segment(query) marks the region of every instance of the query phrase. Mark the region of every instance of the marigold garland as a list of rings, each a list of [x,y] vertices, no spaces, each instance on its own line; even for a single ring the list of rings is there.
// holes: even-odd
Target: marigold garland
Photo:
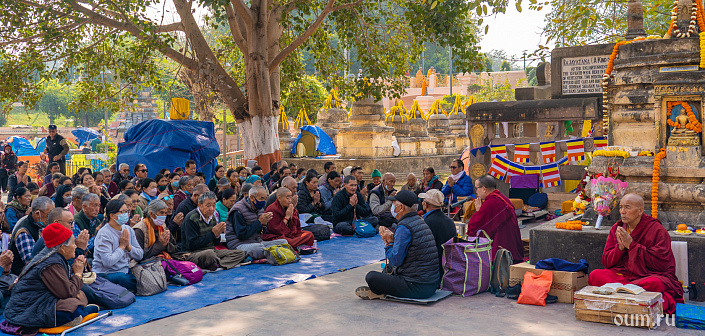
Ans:
[[[620,157],[627,158],[630,156],[629,152],[625,151],[617,150],[595,150],[592,155],[594,156],[615,157]]]
[[[688,103],[680,101],[668,101],[667,104],[667,119],[666,121],[669,126],[676,128],[681,128],[680,124],[675,122],[670,119],[674,107],[679,105],[685,110],[689,120],[685,127],[698,133],[702,132],[702,123],[699,122],[693,112],[691,107]]]
[[[561,222],[556,223],[556,229],[575,230],[582,230],[583,226],[585,223],[581,221],[577,220],[573,221]]]
[[[655,156],[653,167],[652,180],[651,207],[651,216],[657,219],[658,213],[658,199],[659,181],[660,163],[662,159],[666,158],[666,152],[664,148],[661,148],[659,154],[658,152]]]

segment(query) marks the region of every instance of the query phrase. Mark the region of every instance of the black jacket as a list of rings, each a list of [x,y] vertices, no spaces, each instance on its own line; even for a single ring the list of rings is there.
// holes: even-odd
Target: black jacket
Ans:
[[[322,215],[325,209],[325,206],[321,200],[318,206],[313,205],[313,198],[310,192],[305,188],[298,191],[298,202],[296,208],[299,214],[306,213],[316,213]],[[315,192],[319,192],[317,189]]]
[[[342,189],[334,196],[331,205],[331,210],[333,218],[335,224],[342,222],[352,222],[354,219],[368,217],[372,215],[372,213],[362,194],[358,191],[356,192],[358,200],[357,204],[354,209],[349,203],[351,195],[349,195],[346,189]],[[356,212],[357,218],[354,218],[354,211]]]
[[[429,213],[424,220],[433,233],[438,253],[439,267],[442,275],[443,272],[441,262],[443,251],[442,245],[449,240],[457,235],[457,229],[453,220],[446,215],[442,210],[438,209]]]

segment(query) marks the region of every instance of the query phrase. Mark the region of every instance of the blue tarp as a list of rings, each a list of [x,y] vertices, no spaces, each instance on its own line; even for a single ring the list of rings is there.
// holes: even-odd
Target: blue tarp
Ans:
[[[72,332],[70,335],[105,335],[152,321],[203,307],[281,287],[291,283],[336,272],[342,269],[349,269],[377,262],[384,258],[384,243],[379,236],[365,239],[348,237],[338,237],[318,243],[319,253],[302,256],[300,262],[279,266],[273,266],[266,264],[254,264],[218,272],[206,274],[201,282],[191,286],[182,287],[168,286],[168,291],[149,297],[137,297],[136,302],[126,308],[114,310],[114,315],[105,319]],[[360,283],[364,285],[364,278],[359,278]]]
[[[46,137],[42,137],[37,143],[36,149],[38,153],[42,153],[46,147]]]
[[[126,163],[132,168],[138,163],[144,163],[147,167],[149,177],[154,178],[160,169],[167,168],[172,171],[177,167],[184,167],[186,160],[195,160],[198,170],[204,172],[207,182],[211,179],[217,164],[216,158],[220,153],[220,149],[215,137],[214,124],[210,122],[187,120],[166,120],[152,119],[137,124],[129,128],[124,135],[124,142],[118,143],[117,164]]]
[[[9,142],[11,144],[13,152],[18,156],[38,156],[41,154],[32,145],[29,140],[18,136],[14,136],[7,139],[6,142]]]
[[[93,129],[85,127],[84,127],[74,130],[70,132],[75,136],[79,143],[79,146],[83,146],[83,144],[87,141],[97,138],[101,135],[100,134],[99,132]]]
[[[297,138],[294,143],[291,153],[294,154],[296,153],[296,147],[304,134],[309,133],[315,137],[316,141],[316,146],[317,156],[328,155],[336,155],[336,148],[331,137],[326,133],[319,127],[310,125],[305,125],[300,128],[300,132]]]

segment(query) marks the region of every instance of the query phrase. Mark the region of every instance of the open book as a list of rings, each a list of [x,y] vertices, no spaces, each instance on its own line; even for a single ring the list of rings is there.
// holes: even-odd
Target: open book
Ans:
[[[619,292],[632,294],[637,295],[646,291],[643,288],[637,285],[631,284],[624,285],[620,283],[609,283],[604,285],[593,290],[593,293],[598,294],[608,295]]]

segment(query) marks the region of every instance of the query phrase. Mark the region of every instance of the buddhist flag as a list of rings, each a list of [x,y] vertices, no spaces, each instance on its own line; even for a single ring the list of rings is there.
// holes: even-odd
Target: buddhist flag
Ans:
[[[506,158],[507,156],[506,149],[506,145],[490,145],[491,154],[491,158],[493,159],[498,156]]]
[[[571,162],[572,161],[579,162],[585,160],[584,153],[584,142],[582,138],[578,139],[572,140],[567,141],[567,156]]]
[[[517,176],[524,175],[524,166],[507,160],[508,168],[507,172],[506,177],[507,182],[511,181],[511,177],[513,176]]]
[[[541,166],[526,166],[524,167],[525,175],[541,175]]]
[[[555,142],[541,142],[540,144],[541,152],[543,163],[551,163],[555,161]]]
[[[530,151],[529,150],[529,144],[519,144],[514,146],[514,162],[521,163],[527,163],[529,160]]]
[[[492,162],[491,166],[488,172],[488,174],[500,180],[504,180],[507,170],[507,165],[500,160],[499,158],[494,158]]]
[[[608,145],[608,140],[604,137],[595,137],[594,139],[593,137],[594,146],[595,150],[598,150],[606,148]]]
[[[542,175],[541,186],[543,188],[547,188],[557,186],[561,184],[560,175],[558,165],[559,164],[554,163],[542,166],[541,167],[541,171]]]

